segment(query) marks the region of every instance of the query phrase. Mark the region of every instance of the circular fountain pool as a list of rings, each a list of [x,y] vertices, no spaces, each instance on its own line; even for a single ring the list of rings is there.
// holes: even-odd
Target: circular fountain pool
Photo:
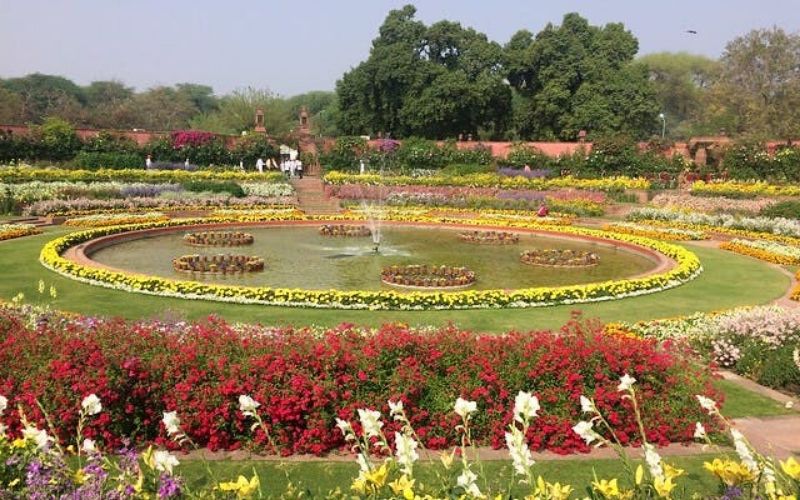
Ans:
[[[254,242],[247,250],[247,254],[264,258],[265,272],[249,275],[192,275],[189,279],[204,283],[316,290],[386,290],[392,287],[381,282],[381,270],[387,266],[425,263],[435,265],[466,266],[475,272],[478,281],[470,288],[476,290],[499,289],[506,290],[530,287],[572,285],[638,276],[654,270],[659,264],[642,253],[621,248],[613,242],[603,242],[520,232],[520,243],[516,245],[475,245],[462,241],[457,228],[392,225],[383,227],[380,253],[375,255],[370,239],[332,238],[320,235],[317,226],[301,226],[240,227],[232,224],[231,230],[241,229],[253,235]],[[106,267],[172,279],[187,279],[187,275],[174,272],[172,259],[187,253],[210,255],[220,253],[219,249],[192,247],[190,251],[183,241],[187,229],[176,229],[156,234],[113,241],[88,255],[92,260]],[[599,264],[590,268],[551,268],[521,265],[519,253],[529,250],[550,248],[593,252],[599,256]]]

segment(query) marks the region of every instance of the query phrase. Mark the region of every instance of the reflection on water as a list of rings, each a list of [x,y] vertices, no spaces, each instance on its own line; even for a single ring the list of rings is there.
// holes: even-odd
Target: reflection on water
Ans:
[[[423,264],[466,266],[476,272],[478,280],[473,289],[509,289],[537,286],[554,286],[601,281],[640,274],[655,267],[655,263],[645,257],[609,246],[593,243],[523,234],[519,245],[476,245],[461,241],[456,230],[389,226],[384,228],[379,253],[375,255],[372,240],[367,238],[323,237],[312,227],[238,228],[254,235],[255,241],[251,246],[227,248],[188,247],[182,242],[183,231],[122,243],[99,250],[91,257],[105,265],[176,279],[192,279],[203,282],[292,288],[370,290],[390,288],[380,282],[380,270],[388,265]],[[212,254],[239,253],[263,257],[267,265],[264,272],[240,276],[189,276],[176,273],[172,268],[172,259],[185,254]],[[518,256],[525,249],[556,248],[594,251],[600,256],[600,265],[587,269],[546,268],[521,264]]]

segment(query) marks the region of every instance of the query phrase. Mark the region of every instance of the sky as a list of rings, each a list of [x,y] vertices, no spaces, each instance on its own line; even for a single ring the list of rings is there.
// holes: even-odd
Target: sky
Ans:
[[[686,51],[718,58],[728,41],[755,28],[778,26],[794,33],[800,26],[800,0],[490,0],[419,0],[415,2],[387,0],[328,0],[284,1],[260,0],[0,0],[0,78],[18,77],[35,72],[62,75],[82,85],[95,80],[117,79],[138,90],[184,82],[200,83],[212,86],[218,95],[244,87],[265,88],[286,96],[313,90],[334,90],[336,79],[368,56],[370,45],[388,11],[411,2],[417,7],[417,18],[429,24],[445,18],[486,33],[489,38],[504,45],[519,28],[537,32],[549,22],[559,24],[565,12],[578,12],[592,23],[623,22],[640,40],[640,54],[664,51]],[[696,29],[697,36],[684,32]]]

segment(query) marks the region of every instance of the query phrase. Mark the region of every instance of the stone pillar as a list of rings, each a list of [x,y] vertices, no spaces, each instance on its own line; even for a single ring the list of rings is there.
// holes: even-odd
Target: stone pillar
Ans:
[[[266,134],[266,130],[264,124],[264,113],[262,109],[257,109],[255,115],[254,128],[255,132],[259,133]]]

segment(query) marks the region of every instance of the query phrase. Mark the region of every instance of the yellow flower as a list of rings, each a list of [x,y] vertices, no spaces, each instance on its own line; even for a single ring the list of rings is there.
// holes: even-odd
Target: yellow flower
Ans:
[[[739,484],[753,481],[755,479],[752,473],[747,467],[740,463],[727,459],[723,461],[717,458],[710,463],[705,461],[704,468],[714,474],[724,483],[729,486],[734,486]]]
[[[76,484],[80,485],[84,484],[87,478],[87,476],[84,471],[83,469],[77,469],[73,475],[73,480]]]
[[[12,442],[12,447],[15,448],[19,449],[27,447],[26,446],[26,440],[20,438],[16,439]]]
[[[677,468],[666,463],[663,463],[663,469],[664,473],[667,478],[672,479],[681,476],[685,471]]]
[[[795,480],[800,480],[800,464],[793,458],[795,457],[791,457],[784,461],[780,462],[781,467],[784,473],[785,473],[790,477]]]
[[[618,480],[616,478],[609,480],[604,479],[597,481],[597,480],[592,482],[592,486],[594,490],[601,494],[608,499],[614,499],[620,497],[620,491],[618,487]]]
[[[546,498],[552,500],[567,500],[573,491],[572,485],[561,485],[559,482],[555,483],[547,483],[540,475],[537,479],[537,487],[532,498]]]
[[[406,475],[402,475],[400,478],[388,484],[395,495],[401,495],[407,500],[413,500],[415,496],[413,491],[413,487],[416,481],[412,479],[410,481]]]
[[[672,491],[676,485],[672,481],[671,477],[662,478],[657,476],[654,481],[654,487],[658,495],[662,498],[669,498]]]
[[[254,474],[252,478],[249,480],[242,475],[238,476],[237,481],[233,482],[229,482],[219,483],[218,488],[219,490],[227,492],[235,492],[239,499],[249,498],[259,489],[260,483],[257,475]]]

